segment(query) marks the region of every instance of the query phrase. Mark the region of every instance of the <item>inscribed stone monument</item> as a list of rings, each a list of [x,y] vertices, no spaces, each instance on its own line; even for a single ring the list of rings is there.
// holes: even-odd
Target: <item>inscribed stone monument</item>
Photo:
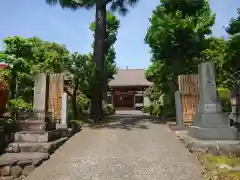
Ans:
[[[235,127],[231,127],[228,119],[228,115],[222,112],[221,104],[218,99],[217,91],[216,86],[215,73],[214,64],[211,62],[205,62],[200,64],[199,68],[200,88],[200,102],[198,106],[196,116],[194,120],[194,126],[188,130],[188,134],[193,137],[204,140],[233,140],[237,139],[237,131]]]
[[[37,116],[37,120],[44,120],[45,122],[46,117],[48,101],[48,80],[47,75],[43,73],[40,73],[35,76],[34,93],[33,109],[36,116]]]

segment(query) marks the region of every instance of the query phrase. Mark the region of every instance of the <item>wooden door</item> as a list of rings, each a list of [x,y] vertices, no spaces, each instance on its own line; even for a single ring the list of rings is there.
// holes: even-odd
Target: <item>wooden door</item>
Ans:
[[[131,94],[132,95],[128,94],[115,94],[114,99],[114,104],[115,108],[133,108],[134,104],[134,96]]]

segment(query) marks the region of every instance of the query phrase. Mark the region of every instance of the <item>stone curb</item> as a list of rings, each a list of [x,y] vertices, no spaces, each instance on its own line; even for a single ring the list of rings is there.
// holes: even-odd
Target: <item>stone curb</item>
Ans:
[[[220,141],[202,140],[200,140],[193,138],[189,136],[185,133],[179,133],[181,134],[177,135],[182,142],[184,143],[186,148],[188,148],[191,153],[195,152],[199,152],[211,154],[217,156],[218,156],[222,155],[227,156],[231,155],[239,157],[240,155],[240,141],[226,141],[228,140]]]

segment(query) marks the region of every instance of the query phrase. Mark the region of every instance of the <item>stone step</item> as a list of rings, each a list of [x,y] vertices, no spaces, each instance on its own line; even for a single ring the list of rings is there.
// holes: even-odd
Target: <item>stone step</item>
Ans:
[[[1,178],[8,177],[18,178],[22,176],[22,177],[26,176],[31,173],[34,169],[35,168],[39,166],[39,165],[50,157],[48,153],[39,153],[36,152],[32,153],[6,153],[0,156],[0,160]]]
[[[70,133],[68,129],[57,129],[59,130],[46,131],[26,131],[16,132],[14,136],[14,142],[33,142],[31,143],[48,142],[53,141],[63,137],[67,137],[70,136]]]
[[[20,142],[16,143],[16,142],[12,143],[11,142],[5,150],[5,152],[10,153],[28,152],[34,152],[47,153],[51,154],[52,153],[68,139],[68,137],[64,137],[54,141],[46,143],[46,142],[39,143],[31,142]]]
[[[51,132],[35,131],[22,131],[20,132],[16,132],[14,136],[14,142],[48,142],[54,140],[54,138],[52,136],[53,133]]]
[[[42,131],[46,130],[47,126],[46,128],[46,122],[45,122],[41,120],[27,120],[25,121],[20,126],[20,130],[27,131]]]

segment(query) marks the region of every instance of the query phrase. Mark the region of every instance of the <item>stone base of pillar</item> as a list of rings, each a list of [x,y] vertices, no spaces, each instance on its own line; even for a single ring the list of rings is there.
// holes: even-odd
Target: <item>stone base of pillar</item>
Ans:
[[[224,113],[218,112],[213,113],[203,112],[198,108],[198,109],[197,113],[193,122],[193,126],[188,130],[188,135],[197,139],[202,140],[237,140],[238,138],[238,132],[236,128],[234,127],[230,127],[230,122],[228,118],[228,113]]]
[[[178,125],[174,125],[170,127],[171,130],[176,131],[184,131],[188,130],[186,127]]]
[[[220,127],[210,128],[202,127],[192,126],[188,131],[188,135],[194,138],[201,140],[237,140],[238,138],[238,132],[236,128],[234,127]]]
[[[57,123],[56,125],[56,129],[67,129],[68,128],[67,124],[61,124]]]
[[[197,113],[193,122],[193,126],[204,127],[209,127],[207,128],[214,127],[212,128],[223,127],[230,127],[230,121],[228,119],[228,113],[207,113],[197,112]]]

